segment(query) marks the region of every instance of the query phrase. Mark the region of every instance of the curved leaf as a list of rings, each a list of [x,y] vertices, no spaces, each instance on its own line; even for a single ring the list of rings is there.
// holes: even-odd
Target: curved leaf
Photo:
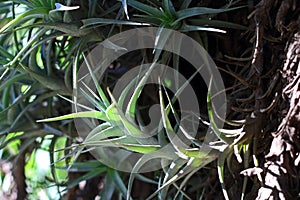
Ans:
[[[105,113],[97,111],[83,111],[85,112],[81,112],[69,114],[57,117],[50,118],[46,119],[37,120],[37,122],[48,122],[59,121],[68,119],[81,118],[92,118],[99,119],[104,121],[108,121],[108,119],[105,114]]]

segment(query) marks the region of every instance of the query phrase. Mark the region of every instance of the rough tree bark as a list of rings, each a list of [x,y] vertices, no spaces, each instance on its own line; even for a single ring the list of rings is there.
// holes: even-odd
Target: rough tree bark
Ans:
[[[257,199],[295,199],[299,198],[299,176],[300,170],[299,166],[300,160],[300,61],[300,31],[293,36],[286,49],[286,58],[281,72],[282,78],[286,81],[285,86],[282,92],[283,98],[285,98],[288,103],[288,107],[284,110],[284,115],[276,132],[273,133],[274,138],[268,155],[266,155],[266,161],[264,166],[266,171],[264,182],[264,186],[260,188]]]
[[[258,45],[259,51],[258,55],[265,59],[269,59],[278,60],[279,65],[277,69],[280,71],[281,77],[280,87],[275,88],[276,93],[281,94],[275,103],[277,109],[279,124],[276,131],[271,132],[273,137],[269,153],[265,156],[264,167],[265,174],[263,184],[260,188],[256,199],[262,200],[273,199],[298,199],[300,194],[299,182],[300,167],[299,169],[300,155],[300,62],[300,25],[299,2],[291,0],[286,0],[279,2],[268,0],[264,0],[259,3],[255,11],[255,19],[257,24],[257,28],[265,28],[265,32],[269,32],[266,35],[262,29],[260,33],[260,41],[261,45]],[[272,45],[277,42],[279,43],[286,42],[285,49],[282,48],[282,54],[271,54],[270,56],[262,50],[262,46]],[[281,33],[275,42],[269,39],[273,35],[269,33]],[[271,29],[267,30],[265,26],[268,22]],[[284,58],[284,62],[281,63],[282,58]]]

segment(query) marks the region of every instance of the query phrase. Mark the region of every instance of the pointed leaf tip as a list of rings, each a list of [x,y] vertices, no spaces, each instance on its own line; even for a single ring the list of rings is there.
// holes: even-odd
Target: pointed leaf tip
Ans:
[[[55,10],[58,11],[64,11],[75,10],[80,8],[80,6],[66,6],[59,3],[55,3],[55,8],[56,6]]]

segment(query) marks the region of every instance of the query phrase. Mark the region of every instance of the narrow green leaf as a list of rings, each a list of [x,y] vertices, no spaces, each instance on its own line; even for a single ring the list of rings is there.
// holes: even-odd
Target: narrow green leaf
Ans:
[[[11,60],[15,57],[6,50],[8,49],[6,49],[2,46],[0,46],[0,50],[1,56],[2,56],[10,60]]]
[[[168,16],[173,18],[174,16],[175,18],[176,13],[175,9],[173,5],[172,1],[168,0],[163,0],[163,8],[166,12]]]
[[[69,35],[69,36],[80,37],[87,37],[91,32],[91,30],[87,29],[81,29],[79,24],[75,23],[70,23],[54,22],[50,23],[51,22],[47,23],[37,23],[33,25],[49,29],[53,29],[59,31],[60,31]]]
[[[20,94],[20,96],[16,97],[11,105],[9,105],[9,99],[10,87],[4,88],[4,94],[2,97],[2,103],[4,108],[5,109],[0,112],[0,118],[2,119],[6,119],[7,117],[8,110],[14,107],[17,107],[21,102],[26,101],[26,98],[30,97],[34,92],[36,90],[40,87],[39,83],[35,83],[37,84],[33,84],[25,94]],[[29,107],[35,104],[36,101],[35,101],[28,105],[26,106]],[[21,109],[24,110],[29,109],[25,107],[25,108]],[[0,131],[0,135],[2,132],[3,131]],[[9,97],[6,97],[7,96]]]
[[[6,14],[10,12],[10,10],[8,9],[1,9],[0,12],[1,16],[2,14]]]
[[[94,131],[94,130],[88,134],[89,135],[85,138],[85,142],[96,141],[100,141],[107,138],[115,138],[123,136],[125,136],[125,135],[120,128],[116,127],[109,127],[103,130],[98,131]]]
[[[24,18],[28,20],[28,16],[33,15],[34,17],[32,18],[38,18],[36,17],[42,18],[44,14],[45,15],[48,14],[48,10],[45,8],[37,8],[35,9],[29,10],[21,14],[14,19],[12,20],[0,29],[0,34],[1,34],[5,31],[10,28],[13,28],[16,24],[21,23]],[[40,16],[38,15],[39,13],[40,15]]]
[[[89,17],[91,17],[95,16],[97,8],[97,4],[98,4],[97,0],[93,0],[89,1],[88,16]]]
[[[147,5],[134,0],[128,0],[127,4],[136,9],[149,15],[158,17],[158,19],[161,15],[162,17],[162,12],[158,9]]]
[[[173,153],[175,152],[171,152],[172,148],[165,149],[164,147],[163,151],[153,153],[146,154],[144,155],[137,161],[130,174],[129,180],[127,185],[128,189],[128,194],[127,192],[126,200],[130,200],[130,196],[132,188],[136,173],[138,173],[141,167],[142,167],[148,162],[154,159],[162,158],[163,159],[172,160],[176,159],[177,156]]]
[[[103,26],[110,24],[123,25],[137,26],[141,26],[150,25],[146,23],[142,23],[130,21],[126,21],[113,19],[101,18],[90,18],[88,19],[82,20],[83,24],[84,25],[79,28],[82,29],[87,28],[91,26],[94,28],[94,27]]]
[[[133,140],[126,136],[119,136],[121,137],[107,139],[99,140],[91,140],[89,137],[89,141],[87,140],[85,141],[80,145],[91,148],[93,149],[96,148],[97,151],[103,151],[102,147],[118,147],[122,146],[119,144],[128,143],[132,141]],[[101,148],[98,148],[99,147]]]
[[[72,75],[72,80],[73,98],[74,102],[75,112],[79,111],[78,110],[77,106],[79,105],[78,100],[78,81],[78,72],[80,57],[80,53],[81,53],[80,49],[82,42],[81,44],[81,39],[78,45],[78,48],[74,51],[75,57],[73,58],[72,67],[73,70]]]
[[[111,123],[107,122],[103,122],[105,123],[102,123],[96,127],[90,132],[86,138],[90,137],[94,137],[94,136],[102,131],[103,131],[111,127],[112,126]]]
[[[225,152],[220,153],[218,160],[217,167],[217,168],[219,179],[222,189],[224,197],[227,200],[229,200],[229,197],[226,189],[224,175],[224,171],[225,161],[227,157],[230,153],[232,151],[230,147],[229,146],[223,151]]]
[[[43,102],[46,99],[50,97],[52,97],[57,93],[55,92],[48,92],[50,93],[45,93],[38,96],[32,103],[28,104],[25,106],[14,120],[13,123],[11,123],[9,127],[4,130],[0,130],[0,134],[7,133],[14,131],[22,131],[16,127],[21,124],[19,123],[24,123],[24,120],[26,120],[26,118],[22,118],[23,115],[31,108],[39,103]],[[28,95],[32,92],[31,91],[35,91],[41,85],[37,84],[28,89],[30,90],[30,92],[28,92],[24,95],[20,96],[20,98],[12,105],[17,106],[20,101],[20,100],[24,99],[24,96],[30,96]],[[36,126],[34,123],[29,123],[28,124],[28,120],[25,125],[23,124],[24,127],[29,126],[26,128],[32,129],[34,124],[34,126]],[[31,122],[31,120],[29,121],[30,122]]]
[[[51,35],[47,35],[43,34],[46,32],[43,32],[39,34],[38,33],[37,38],[36,36],[32,36],[36,38],[36,40],[34,41],[33,42],[34,45],[31,46],[29,50],[26,46],[26,49],[22,48],[22,49],[17,55],[14,59],[14,61],[17,61],[18,58],[21,58],[19,62],[23,62],[25,60],[36,50],[38,51],[39,46],[43,44],[48,42],[49,40],[53,40],[55,38],[62,36],[62,34],[57,32],[55,33],[49,34]],[[14,65],[13,61],[8,64],[13,65]],[[42,39],[39,39],[39,37],[42,37]],[[43,70],[39,70],[40,73]],[[47,69],[49,71],[50,71],[48,67]],[[23,53],[23,57],[22,55]],[[36,67],[38,67],[37,65]]]
[[[113,193],[114,195],[115,187],[114,180],[110,177],[106,177],[106,179],[103,190],[102,190],[100,199],[112,199]]]
[[[89,72],[96,87],[99,95],[103,103],[106,107],[106,108],[109,107],[110,103],[107,98],[104,92],[98,82],[98,79],[96,78],[94,73],[92,69],[93,69],[93,67],[89,61],[83,53],[83,55],[84,59],[87,65]]]
[[[105,114],[105,113],[97,111],[83,111],[85,112],[81,112],[69,114],[57,117],[50,118],[46,119],[39,120],[36,122],[48,122],[59,121],[68,119],[81,118],[92,118],[99,119],[104,121],[108,121],[108,119]]]
[[[196,172],[203,166],[204,166],[203,164],[199,167],[195,168],[192,164],[195,159],[194,158],[190,158],[186,165],[178,173],[172,177],[148,197],[147,198],[146,200],[150,200],[154,198],[157,193],[162,190],[169,186],[171,184],[173,184],[178,180],[184,177],[188,177],[188,179],[190,175],[195,173]],[[181,190],[180,187],[179,190]]]
[[[180,120],[177,113],[176,112],[174,106],[173,108],[173,104],[170,99],[165,87],[164,88],[165,92],[168,102],[169,102],[168,105],[172,112],[174,117],[175,117],[176,122],[179,127],[179,128],[184,135],[189,141],[188,142],[190,141],[194,143],[195,145],[200,146],[202,145],[199,145],[199,141],[195,138],[190,135],[184,128],[184,127],[181,126]],[[169,111],[167,108],[166,111],[167,115],[169,112]],[[176,98],[176,96],[174,96],[174,101]],[[180,88],[179,89],[180,91]]]
[[[207,31],[211,32],[226,33],[226,31],[219,29],[210,27],[196,26],[184,24],[181,28],[181,31],[185,32],[194,31]]]
[[[67,185],[67,189],[68,187],[69,189],[74,187],[80,183],[82,181],[84,181],[90,179],[99,175],[105,172],[106,172],[107,168],[106,167],[103,167],[99,168],[95,168],[91,171],[90,171],[87,173],[81,176],[77,179],[71,182]]]
[[[55,11],[66,11],[75,10],[80,8],[80,6],[66,6],[59,3],[55,3],[55,8],[56,6]]]
[[[159,93],[160,105],[161,109],[162,121],[168,137],[170,141],[174,148],[175,150],[176,148],[177,153],[181,158],[185,159],[189,158],[184,154],[183,154],[179,148],[186,147],[187,145],[181,141],[179,137],[176,134],[170,122],[167,114],[165,108],[162,92],[160,79],[159,81]]]
[[[136,14],[133,16],[137,18],[133,18],[131,19],[137,22],[146,23],[147,23],[151,25],[160,26],[161,24],[161,19],[157,17],[153,16],[146,15]]]
[[[6,88],[13,84],[17,83],[22,80],[28,79],[28,76],[25,74],[18,74],[16,75],[15,75],[11,77],[4,82],[1,83],[0,87],[0,91],[1,91]]]
[[[165,174],[165,176],[161,185],[163,185],[168,182],[171,178],[175,176],[178,172],[187,162],[188,161],[180,158],[179,158],[175,160],[170,164],[170,165]],[[166,199],[170,185],[166,186],[160,191],[160,196],[163,198],[161,199]]]
[[[140,174],[136,174],[136,179],[137,179],[143,182],[152,184],[157,185],[158,183],[158,182],[152,179],[147,177]]]
[[[38,52],[40,52],[38,47],[37,47],[33,49],[29,55],[28,64],[29,69],[34,70],[32,71],[42,74],[45,72],[38,66],[37,60],[37,56]]]
[[[113,169],[108,169],[108,178],[112,179],[114,184],[116,187],[121,193],[124,197],[126,196],[128,192],[124,182],[121,177],[118,171]],[[130,196],[129,199],[132,199]]]
[[[224,12],[226,12],[242,8],[245,6],[240,6],[242,7],[228,8],[222,8],[218,9],[203,7],[199,7],[187,8],[183,10],[180,10],[176,13],[177,17],[176,21],[173,22],[173,24],[175,24],[184,19],[195,16],[202,15],[212,14],[216,14]]]
[[[23,47],[14,58],[14,59],[6,65],[11,66],[12,66],[16,64],[16,63],[23,53],[25,53],[32,45],[38,41],[41,36],[45,34],[47,30],[42,29],[35,33],[35,35],[31,37],[31,38],[26,45],[23,46]]]
[[[62,91],[67,92],[67,90],[66,88],[63,80],[57,77],[46,76],[42,74],[37,73],[30,69],[26,67],[24,67],[20,62],[20,64],[25,71],[32,77],[36,80],[38,81],[47,88],[48,88],[55,91],[58,90]]]
[[[205,159],[208,157],[211,157],[207,154],[209,153],[203,152],[198,148],[193,148],[195,149],[180,149],[181,151],[182,152],[189,157],[191,157]]]
[[[129,20],[128,10],[127,5],[127,0],[122,0],[122,3],[123,9],[125,13],[127,20]]]
[[[130,91],[135,84],[137,84],[137,82],[140,77],[141,72],[140,74],[139,72],[139,75],[132,80],[130,82],[125,88],[122,92],[119,98],[118,99],[118,106],[121,108],[123,108],[125,100],[127,96],[130,92]],[[142,75],[144,75],[143,73]]]
[[[156,34],[154,50],[155,53],[154,58],[155,63],[159,58],[161,54],[162,50],[163,50],[166,43],[172,33],[172,31],[171,29],[167,29],[163,26],[160,26]]]
[[[149,71],[153,69],[149,69],[148,69],[144,75],[144,76],[140,81],[135,88],[133,93],[130,99],[126,109],[125,116],[129,118],[131,118],[131,120],[134,120],[135,116],[137,101],[141,93],[146,80],[150,74],[149,75]],[[119,105],[123,105],[125,99],[127,94],[129,94],[125,92],[129,92],[131,88],[139,79],[140,73],[139,76],[138,76],[131,81],[121,94],[119,101]],[[143,72],[142,73],[143,75]]]
[[[121,124],[121,116],[120,116],[118,111],[114,104],[113,104],[109,106],[106,111],[106,115],[110,122],[114,124]]]
[[[84,97],[94,106],[98,109],[103,112],[105,112],[105,106],[101,101],[100,99],[96,99],[98,98],[94,96],[92,97],[86,92],[81,88],[80,89],[80,90]],[[93,94],[93,91],[89,91],[92,92]]]
[[[131,141],[137,142],[136,141],[140,143],[145,145],[148,144],[155,144],[158,142],[153,137],[149,137],[148,135],[144,133],[139,129],[137,128],[135,124],[131,123],[124,115],[121,110],[117,107],[116,102],[111,93],[109,92],[110,95],[113,100],[114,103],[107,109],[106,114],[107,112],[107,117],[109,118],[111,123],[118,126],[125,134],[131,136],[130,138],[135,139]]]
[[[174,199],[177,199],[178,195],[180,195],[180,193],[182,197],[184,195],[187,199],[192,200],[192,199],[185,194],[183,190],[183,189],[186,185],[190,179],[199,169],[197,168],[193,170],[190,173],[185,176],[182,182],[181,182],[179,187],[176,187],[177,191],[176,196],[175,194]]]
[[[162,147],[159,145],[146,145],[132,144],[118,143],[114,143],[128,150],[133,151],[138,153],[147,154],[158,150]]]
[[[204,19],[190,19],[187,21],[193,25],[200,26],[209,26],[225,28],[230,28],[243,30],[247,30],[248,28],[242,25],[230,22],[218,20]]]
[[[192,1],[193,0],[184,0],[184,1],[181,6],[180,9],[181,10],[188,8],[190,4]]]
[[[248,169],[249,167],[249,162],[250,152],[249,145],[250,147],[249,143],[241,145],[243,146],[244,160],[244,169]],[[241,200],[244,200],[245,196],[246,190],[248,179],[248,177],[246,176],[244,176],[243,185],[242,189]]]
[[[214,119],[214,113],[211,100],[211,94],[210,92],[211,88],[212,80],[211,78],[210,84],[208,89],[207,98],[207,102],[208,114],[211,126],[211,127],[214,131],[214,132],[219,139],[227,144],[231,144],[233,143],[233,139],[228,137],[226,137],[226,135],[220,131],[220,130],[217,126]]]
[[[73,172],[86,172],[94,170],[96,168],[98,169],[103,168],[107,168],[102,163],[97,160],[88,160],[90,161],[80,162],[74,162],[70,168],[68,166],[64,167],[57,167],[55,168],[60,169],[67,170],[68,168],[68,171]]]

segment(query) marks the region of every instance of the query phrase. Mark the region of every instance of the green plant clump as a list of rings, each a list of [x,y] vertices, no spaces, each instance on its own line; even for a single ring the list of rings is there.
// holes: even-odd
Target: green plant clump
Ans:
[[[98,195],[100,199],[203,199],[209,188],[202,184],[213,174],[214,164],[208,164],[216,160],[218,175],[225,199],[229,197],[224,181],[225,160],[228,164],[233,154],[241,160],[246,161],[251,156],[250,147],[251,136],[244,132],[246,123],[221,119],[227,124],[238,126],[238,129],[221,129],[217,124],[211,93],[211,86],[201,95],[205,102],[200,109],[206,110],[205,117],[195,116],[191,110],[186,120],[197,120],[206,126],[202,129],[197,127],[193,129],[195,137],[190,137],[188,131],[179,124],[182,113],[178,112],[177,98],[187,85],[195,81],[197,72],[191,70],[186,82],[180,85],[175,81],[157,78],[160,84],[150,89],[143,86],[155,64],[144,70],[125,87],[119,97],[114,96],[111,92],[119,77],[108,70],[100,82],[88,57],[89,53],[104,40],[123,31],[141,27],[157,27],[155,50],[141,49],[120,58],[116,63],[111,63],[111,71],[116,73],[119,67],[139,65],[149,62],[164,64],[180,72],[189,67],[176,55],[162,50],[169,36],[167,30],[174,30],[188,35],[210,52],[212,48],[209,43],[209,37],[220,37],[229,30],[247,30],[244,26],[219,19],[217,15],[244,9],[244,5],[238,1],[223,1],[213,8],[200,6],[192,0],[171,1],[167,0],[158,1],[126,0],[119,1],[91,0],[82,1],[76,0],[12,0],[0,2],[0,84],[0,130],[1,142],[0,161],[12,165],[12,174],[8,172],[2,173],[0,183],[3,191],[0,195],[11,195],[17,190],[18,199],[73,199],[81,195],[91,199]],[[125,152],[136,153],[140,155],[131,172],[123,172],[105,165],[90,155],[89,151],[105,156],[109,159],[109,154],[103,150],[108,147],[122,149],[121,157],[127,157]],[[158,126],[150,132],[143,128],[147,121],[145,110],[155,103],[159,105],[159,113]],[[77,132],[73,119],[89,119],[91,123],[98,124],[82,137]],[[85,62],[96,93],[87,85],[80,85],[79,68]],[[209,153],[201,150],[204,141],[201,135],[208,130],[219,139],[215,144],[211,144]],[[154,159],[162,159],[161,168],[149,173],[137,173]],[[138,196],[134,187],[134,180],[149,185],[149,193]],[[87,108],[80,104],[76,98],[72,98],[75,92],[80,93],[92,106]],[[179,129],[184,133],[185,145],[174,139]],[[93,192],[84,194],[85,190],[93,185],[93,180],[98,183]],[[118,51],[120,47],[110,42],[108,48]],[[242,198],[246,190],[247,178],[246,176],[241,194]],[[72,110],[72,106],[86,108],[81,112]],[[177,90],[171,94],[168,90],[175,83]],[[9,176],[15,177],[12,182],[6,181]],[[244,162],[244,169],[248,168],[248,162]],[[129,104],[125,103],[129,95]],[[155,100],[148,100],[151,95]],[[254,159],[257,167],[258,161]],[[150,94],[145,94],[144,89]]]

